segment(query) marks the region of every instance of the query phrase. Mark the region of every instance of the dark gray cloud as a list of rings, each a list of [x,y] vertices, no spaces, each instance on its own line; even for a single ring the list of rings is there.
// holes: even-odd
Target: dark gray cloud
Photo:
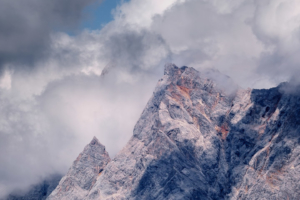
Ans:
[[[110,59],[109,61],[113,66],[117,67],[121,70],[125,70],[131,73],[138,73],[142,71],[145,73],[151,73],[155,72],[159,68],[168,60],[170,60],[171,53],[167,45],[161,36],[150,31],[146,29],[136,30],[128,28],[123,28],[122,32],[118,32],[112,33],[107,35],[107,37],[103,42],[103,56]]]
[[[65,31],[74,29],[83,16],[82,10],[88,5],[99,0],[21,0],[1,0],[0,3],[0,70],[3,70],[4,65],[10,63],[17,63],[19,66],[24,67],[33,66],[35,60],[44,58],[43,57],[47,54],[50,47],[50,35],[52,31],[63,30]]]

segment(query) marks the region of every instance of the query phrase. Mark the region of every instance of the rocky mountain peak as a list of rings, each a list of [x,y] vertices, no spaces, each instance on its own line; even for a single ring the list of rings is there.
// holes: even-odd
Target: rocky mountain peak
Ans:
[[[90,143],[85,147],[82,153],[80,153],[76,160],[73,163],[67,174],[62,178],[59,184],[55,190],[51,194],[48,198],[52,200],[59,199],[61,200],[66,199],[66,200],[73,199],[80,199],[84,198],[95,183],[99,175],[110,161],[109,156],[104,147],[95,136]]]
[[[99,141],[95,136],[94,136],[90,143],[89,142],[90,147],[92,145],[98,145],[104,148],[105,148]]]
[[[176,66],[176,65],[172,63],[169,63],[165,65],[164,68],[164,75],[174,76],[176,74],[183,73],[185,69],[189,68],[185,66],[184,66],[180,68]]]
[[[60,183],[49,199],[84,199],[88,200],[97,199],[105,200],[150,199],[199,199],[203,200],[226,199],[300,199],[299,185],[300,177],[300,94],[283,91],[282,86],[262,90],[248,89],[244,90],[235,85],[229,78],[214,70],[200,72],[190,67],[178,67],[173,64],[166,64],[164,72],[164,76],[159,80],[152,97],[147,104],[133,131],[133,135],[126,145],[113,160],[109,161],[109,157],[104,148],[96,139],[89,144],[79,156],[67,174]]]

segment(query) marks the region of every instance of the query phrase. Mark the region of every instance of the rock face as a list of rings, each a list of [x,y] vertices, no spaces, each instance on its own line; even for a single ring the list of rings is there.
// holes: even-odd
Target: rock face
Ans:
[[[7,197],[6,196],[5,200],[45,200],[57,186],[62,176],[57,174],[55,174],[50,176],[40,183],[33,186],[30,190],[26,192],[16,191],[11,194]]]
[[[68,172],[61,180],[59,184],[56,188],[47,199],[52,200],[82,200],[87,195],[89,191],[93,186],[107,164],[110,160],[109,156],[104,147],[98,140],[95,136],[92,141],[86,146],[81,154],[77,158],[73,163],[72,167],[70,168]]]
[[[134,129],[132,138],[119,154],[106,165],[109,160],[107,156],[103,165],[99,168],[96,162],[89,164],[90,160],[79,158],[48,199],[122,200],[185,199],[203,200],[238,199],[300,199],[300,144],[300,92],[288,90],[289,84],[282,84],[275,88],[264,90],[240,89],[227,78],[214,71],[201,73],[192,68],[184,67],[179,68],[172,64],[168,64],[165,68],[164,76],[158,83],[153,95],[143,112]],[[99,156],[99,160],[103,159],[103,151],[94,152],[94,157]],[[89,174],[91,181],[87,181],[85,174]],[[98,175],[100,168],[104,171]],[[83,170],[92,170],[87,173]]]

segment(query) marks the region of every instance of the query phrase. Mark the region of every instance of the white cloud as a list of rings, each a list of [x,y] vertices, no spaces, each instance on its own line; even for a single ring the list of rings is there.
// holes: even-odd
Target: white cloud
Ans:
[[[185,0],[163,0],[165,1],[157,0],[151,0],[153,1],[145,0],[147,1],[141,0],[132,0],[126,3],[125,3],[116,9],[114,13],[116,22],[121,22],[119,23],[139,27],[147,28],[151,25],[153,17],[156,15],[161,15],[168,9],[177,4],[179,4],[185,2]]]
[[[265,46],[265,52],[262,52],[260,59],[258,61],[258,72],[261,73],[267,74],[278,83],[279,82],[288,80],[293,76],[300,76],[300,69],[299,64],[300,60],[298,56],[300,40],[299,42],[300,28],[300,5],[298,0],[287,0],[289,1],[278,0],[274,1],[255,1],[256,9],[251,25],[254,33],[257,37]]]
[[[8,90],[11,88],[11,73],[13,73],[9,70],[5,70],[0,80],[0,88]]]
[[[1,148],[0,159],[0,193],[5,194],[13,189],[26,187],[53,172],[65,172],[77,155],[95,134],[106,147],[111,155],[115,155],[126,143],[132,133],[133,127],[152,93],[157,80],[162,76],[164,63],[172,61],[176,64],[192,66],[198,69],[214,67],[233,78],[235,82],[245,87],[270,87],[299,73],[299,12],[300,3],[295,0],[250,1],[236,0],[227,1],[189,0],[184,1],[168,0],[164,1],[152,0],[132,0],[119,6],[115,12],[115,19],[100,30],[82,32],[76,36],[56,32],[52,32],[50,50],[46,57],[34,63],[34,70],[24,70],[17,66],[15,71],[7,71],[0,81],[0,144]]]
[[[256,66],[256,60],[264,48],[263,44],[258,40],[252,32],[251,28],[247,22],[254,12],[254,5],[240,4],[238,8],[225,13],[219,11],[220,6],[217,1],[213,3],[205,1],[189,1],[181,5],[175,6],[160,17],[156,17],[152,27],[154,31],[160,34],[173,53],[173,61],[178,64],[192,66],[199,69],[209,67],[213,67],[230,76],[241,85],[245,87],[250,86],[263,87],[266,85],[254,85],[256,82],[255,72]]]

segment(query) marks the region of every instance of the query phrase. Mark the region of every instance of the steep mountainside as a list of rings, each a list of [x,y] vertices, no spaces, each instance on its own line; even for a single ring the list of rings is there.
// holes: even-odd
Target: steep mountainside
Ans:
[[[99,165],[103,171],[96,170],[91,173],[92,181],[83,178],[81,171],[85,171],[89,167],[94,170],[97,165],[86,164],[86,168],[77,169],[71,172],[77,161],[57,188],[48,199],[84,199],[88,200],[97,199],[105,200],[134,199],[196,199],[300,199],[299,180],[300,182],[300,95],[287,84],[282,84],[275,88],[264,90],[239,89],[226,77],[209,73],[201,73],[192,68],[185,67],[179,68],[172,64],[168,64],[165,68],[165,74],[159,81],[152,97],[148,103],[134,129],[132,138],[117,156],[106,165]],[[67,182],[67,177],[72,177],[76,182]],[[102,155],[103,151],[93,152],[93,155]],[[60,196],[58,191],[69,191],[63,193],[64,197]],[[100,156],[99,161],[104,159],[106,164],[109,160]],[[80,165],[89,162],[84,159]],[[82,187],[87,183],[89,187]]]
[[[92,188],[96,181],[98,176],[100,175],[104,168],[110,160],[109,156],[104,147],[98,140],[95,136],[92,141],[86,146],[81,154],[77,158],[73,163],[72,167],[70,168],[68,172],[61,180],[56,188],[47,199],[52,200],[72,200],[70,199],[82,200],[88,193],[91,188]]]

